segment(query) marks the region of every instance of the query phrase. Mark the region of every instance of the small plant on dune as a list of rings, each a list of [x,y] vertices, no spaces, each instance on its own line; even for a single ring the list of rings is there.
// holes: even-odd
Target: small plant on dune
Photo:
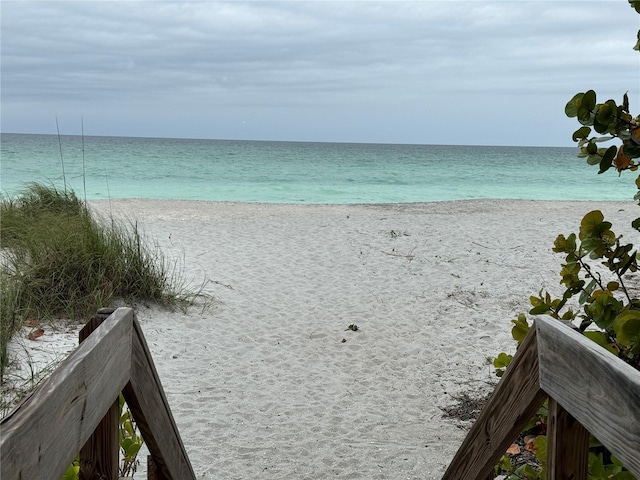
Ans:
[[[127,407],[123,396],[119,395],[119,442],[121,458],[119,469],[119,478],[131,477],[134,475],[140,462],[137,458],[138,453],[144,442],[138,431],[137,426],[130,412]],[[78,480],[80,471],[80,463],[79,456],[78,455],[67,469],[60,480]]]
[[[640,297],[638,293],[638,253],[633,244],[622,242],[622,235],[616,235],[600,211],[596,210],[585,215],[581,222],[578,234],[558,235],[552,251],[565,255],[560,274],[564,292],[561,298],[556,298],[544,291],[530,298],[532,315],[547,315],[562,321],[571,323],[578,331],[633,367],[640,370]],[[597,104],[595,91],[590,90],[574,96],[566,105],[565,112],[571,118],[577,118],[581,126],[573,135],[573,140],[578,143],[580,154],[589,164],[598,166],[600,175],[613,168],[620,174],[625,171],[637,171],[640,165],[640,116],[634,118],[630,113],[627,94],[619,106],[613,99]],[[516,465],[507,454],[496,467],[496,472],[506,474],[508,480],[545,478],[546,410],[543,406],[522,435],[528,440],[526,448],[536,453],[541,469],[534,469],[530,464]],[[593,480],[607,479],[630,480],[636,478],[592,436],[590,444],[588,467],[588,479]],[[531,327],[525,314],[521,314],[513,320],[512,337],[520,344]],[[493,361],[500,377],[513,358],[501,352]],[[617,139],[621,144],[602,148],[597,144]],[[640,14],[640,0],[628,0],[632,7]],[[634,230],[640,231],[640,217],[630,223]],[[640,30],[634,50],[640,50]],[[635,184],[640,188],[640,175]],[[634,198],[640,202],[640,192]],[[591,136],[593,128],[597,136]]]
[[[70,190],[60,191],[52,186],[30,184],[17,198],[3,198],[0,204],[0,244],[2,251],[0,270],[0,317],[1,323],[0,374],[3,374],[7,362],[6,345],[12,334],[22,327],[25,321],[53,320],[57,318],[78,319],[88,318],[99,308],[111,305],[117,298],[127,302],[148,301],[171,307],[190,305],[198,294],[186,291],[175,271],[165,259],[159,249],[147,241],[136,224],[100,221],[93,216],[87,206]]]
[[[119,397],[120,412],[119,425],[120,423],[119,434],[119,441],[121,457],[120,476],[125,477],[131,476],[136,472],[139,461],[137,458],[138,453],[144,442],[138,430],[137,425],[129,409],[127,407],[122,393]]]

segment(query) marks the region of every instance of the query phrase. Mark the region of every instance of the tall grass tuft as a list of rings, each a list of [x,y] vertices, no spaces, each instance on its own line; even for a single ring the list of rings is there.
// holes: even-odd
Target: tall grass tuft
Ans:
[[[152,246],[143,236],[136,224],[95,219],[85,204],[70,190],[61,191],[52,186],[31,183],[15,198],[3,198],[0,205],[0,246],[2,250],[0,269],[0,342],[0,377],[7,362],[6,346],[12,334],[20,328],[26,320],[66,318],[71,319],[87,319],[99,308],[111,305],[118,298],[127,302],[148,301],[171,307],[184,306],[192,302],[197,295],[186,292],[174,269],[165,259],[158,247]]]

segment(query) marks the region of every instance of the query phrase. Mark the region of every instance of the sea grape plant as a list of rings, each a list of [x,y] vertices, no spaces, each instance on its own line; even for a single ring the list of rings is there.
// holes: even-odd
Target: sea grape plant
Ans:
[[[560,273],[564,294],[556,299],[548,291],[541,291],[535,296],[530,296],[530,315],[548,315],[560,321],[569,322],[580,332],[636,369],[640,370],[640,302],[637,279],[638,265],[638,254],[633,245],[622,242],[622,236],[618,236],[611,230],[612,224],[604,220],[601,212],[597,210],[588,213],[582,220],[579,234],[559,235],[554,244],[553,251],[564,255]],[[537,435],[530,449],[535,452],[542,468],[539,472],[527,464],[516,466],[506,454],[496,467],[498,472],[508,473],[507,480],[545,478],[545,444],[546,408],[542,407],[523,431],[523,436]],[[592,437],[589,458],[589,479],[633,480],[634,478],[596,439]],[[531,327],[526,315],[521,314],[512,320],[512,335],[519,346]],[[510,364],[512,356],[502,352],[492,361],[499,377]]]
[[[135,473],[140,462],[137,457],[138,453],[144,442],[144,441],[138,430],[137,425],[130,411],[127,406],[122,393],[119,396],[119,439],[120,455],[119,478],[132,478]],[[61,480],[78,480],[80,477],[80,464],[78,454],[61,478]]]
[[[128,408],[122,394],[119,394],[119,441],[121,458],[120,473],[120,477],[132,477],[136,471],[139,464],[138,453],[144,442],[143,438],[140,434],[136,423],[131,412]]]
[[[596,91],[589,90],[577,94],[568,102],[565,108],[565,114],[571,118],[576,118],[582,126],[575,131],[572,136],[573,141],[577,142],[580,149],[579,157],[586,158],[588,164],[599,166],[599,174],[604,173],[613,167],[620,173],[627,170],[635,172],[638,168],[637,158],[640,157],[640,138],[639,117],[633,117],[630,112],[628,95],[625,93],[621,104],[617,104],[614,100],[610,99],[598,104]],[[598,145],[613,140],[618,140],[621,144],[605,146]],[[640,185],[637,178],[636,184],[640,190]],[[639,194],[635,195],[636,200],[640,199]]]
[[[583,216],[578,237],[573,233],[568,236],[560,235],[555,239],[553,251],[566,255],[560,273],[561,283],[566,288],[562,298],[553,299],[547,291],[530,298],[532,308],[529,313],[533,315],[547,314],[557,319],[572,322],[579,319],[577,329],[589,338],[640,370],[640,302],[633,287],[633,275],[638,269],[637,253],[633,245],[622,242],[622,236],[618,236],[611,230],[612,224],[604,220],[604,216],[598,209]],[[529,324],[521,318],[514,322],[515,336],[522,337]],[[577,307],[566,307],[568,300],[577,296]]]
[[[536,295],[530,297],[530,315],[546,315],[571,324],[574,328],[636,369],[640,370],[640,284],[638,277],[638,250],[633,244],[624,242],[622,235],[616,235],[600,210],[594,210],[583,216],[578,234],[559,235],[554,242],[553,251],[564,256],[560,272],[560,283],[564,289],[562,296],[556,299],[547,291],[542,290]],[[585,158],[588,164],[598,166],[600,175],[612,169],[619,173],[637,171],[640,165],[640,118],[630,113],[628,94],[624,94],[620,104],[610,99],[598,104],[596,93],[592,90],[576,94],[567,104],[564,111],[568,117],[577,119],[581,126],[573,133],[572,138],[579,148],[579,157]],[[590,443],[588,474],[590,480],[610,479],[621,480],[634,480],[634,476],[593,437]],[[530,448],[535,452],[542,470],[535,469],[528,465],[516,466],[506,454],[496,466],[496,471],[506,474],[508,480],[545,478],[545,435],[539,434]],[[519,345],[531,327],[525,313],[512,320],[512,336]],[[512,355],[502,352],[493,361],[497,375],[501,376],[512,360]],[[522,434],[529,434],[534,429],[544,431],[540,424],[546,424],[546,415],[544,406]],[[632,8],[640,15],[640,0],[628,0]],[[634,197],[640,205],[640,174],[635,182],[638,189]],[[640,217],[631,221],[633,230],[640,232]],[[640,29],[634,49],[640,52]]]

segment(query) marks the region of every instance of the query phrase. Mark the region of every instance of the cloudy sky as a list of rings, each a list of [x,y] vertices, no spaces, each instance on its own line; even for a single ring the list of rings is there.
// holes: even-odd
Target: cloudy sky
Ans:
[[[63,134],[80,134],[82,118],[85,135],[105,135],[307,141],[569,146],[578,122],[564,118],[564,105],[577,92],[595,88],[602,100],[630,95],[632,112],[640,113],[640,55],[632,50],[640,20],[626,0],[494,1],[262,1],[47,1],[37,2],[2,0],[1,5],[1,132],[56,133],[56,116]]]

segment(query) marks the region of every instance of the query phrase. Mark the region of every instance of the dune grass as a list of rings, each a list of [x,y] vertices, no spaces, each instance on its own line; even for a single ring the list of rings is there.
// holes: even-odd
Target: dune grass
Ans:
[[[7,364],[7,344],[13,334],[21,328],[25,321],[54,320],[60,318],[75,320],[87,320],[98,308],[110,306],[118,299],[128,302],[147,301],[170,307],[191,305],[199,294],[188,291],[174,265],[168,262],[157,247],[147,241],[136,224],[96,219],[83,201],[79,200],[73,191],[32,183],[14,198],[2,198],[0,206],[0,245],[1,249],[0,278],[0,379]]]

